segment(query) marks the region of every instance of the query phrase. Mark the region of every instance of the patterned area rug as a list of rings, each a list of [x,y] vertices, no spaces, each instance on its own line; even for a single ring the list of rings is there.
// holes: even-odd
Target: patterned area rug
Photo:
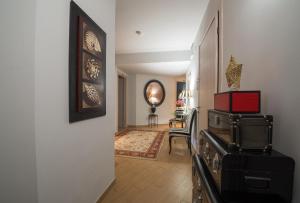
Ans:
[[[161,131],[138,130],[128,130],[124,132],[115,137],[115,155],[120,156],[124,156],[128,157],[137,158],[156,159],[159,151],[163,142],[163,140],[165,132]]]

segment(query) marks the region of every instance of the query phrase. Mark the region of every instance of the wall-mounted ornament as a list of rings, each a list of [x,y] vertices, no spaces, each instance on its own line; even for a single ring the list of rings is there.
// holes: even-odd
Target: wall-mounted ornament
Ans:
[[[239,90],[240,86],[241,75],[242,71],[242,64],[238,64],[233,56],[231,56],[230,61],[228,67],[226,71],[226,76],[228,87],[232,90]]]
[[[82,9],[75,3],[71,0],[70,7],[70,22],[69,45],[69,122],[74,122],[106,115],[106,34]]]

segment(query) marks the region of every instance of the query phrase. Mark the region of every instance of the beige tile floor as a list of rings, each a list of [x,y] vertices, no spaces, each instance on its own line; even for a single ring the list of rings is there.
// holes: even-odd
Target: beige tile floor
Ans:
[[[102,199],[101,203],[188,203],[192,202],[192,189],[191,158],[184,139],[180,138],[174,139],[172,152],[171,152],[170,156],[168,152],[169,148],[168,143],[168,134],[166,132],[164,142],[158,156],[157,160],[145,160],[120,157],[115,157],[116,171],[116,181],[101,199]],[[167,129],[167,126],[159,126],[160,129]]]

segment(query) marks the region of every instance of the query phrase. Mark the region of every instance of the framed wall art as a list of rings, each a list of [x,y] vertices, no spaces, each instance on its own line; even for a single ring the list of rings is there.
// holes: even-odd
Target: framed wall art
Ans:
[[[69,121],[70,123],[78,121],[97,117],[106,115],[106,34],[82,9],[75,3],[71,0],[70,7],[70,22],[69,45]]]

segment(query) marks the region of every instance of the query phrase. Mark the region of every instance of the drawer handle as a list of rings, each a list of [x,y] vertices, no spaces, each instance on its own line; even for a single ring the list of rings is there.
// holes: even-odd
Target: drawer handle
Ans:
[[[245,181],[247,188],[258,189],[266,189],[270,187],[270,185],[271,179],[269,178],[260,177],[250,176],[245,176]]]

